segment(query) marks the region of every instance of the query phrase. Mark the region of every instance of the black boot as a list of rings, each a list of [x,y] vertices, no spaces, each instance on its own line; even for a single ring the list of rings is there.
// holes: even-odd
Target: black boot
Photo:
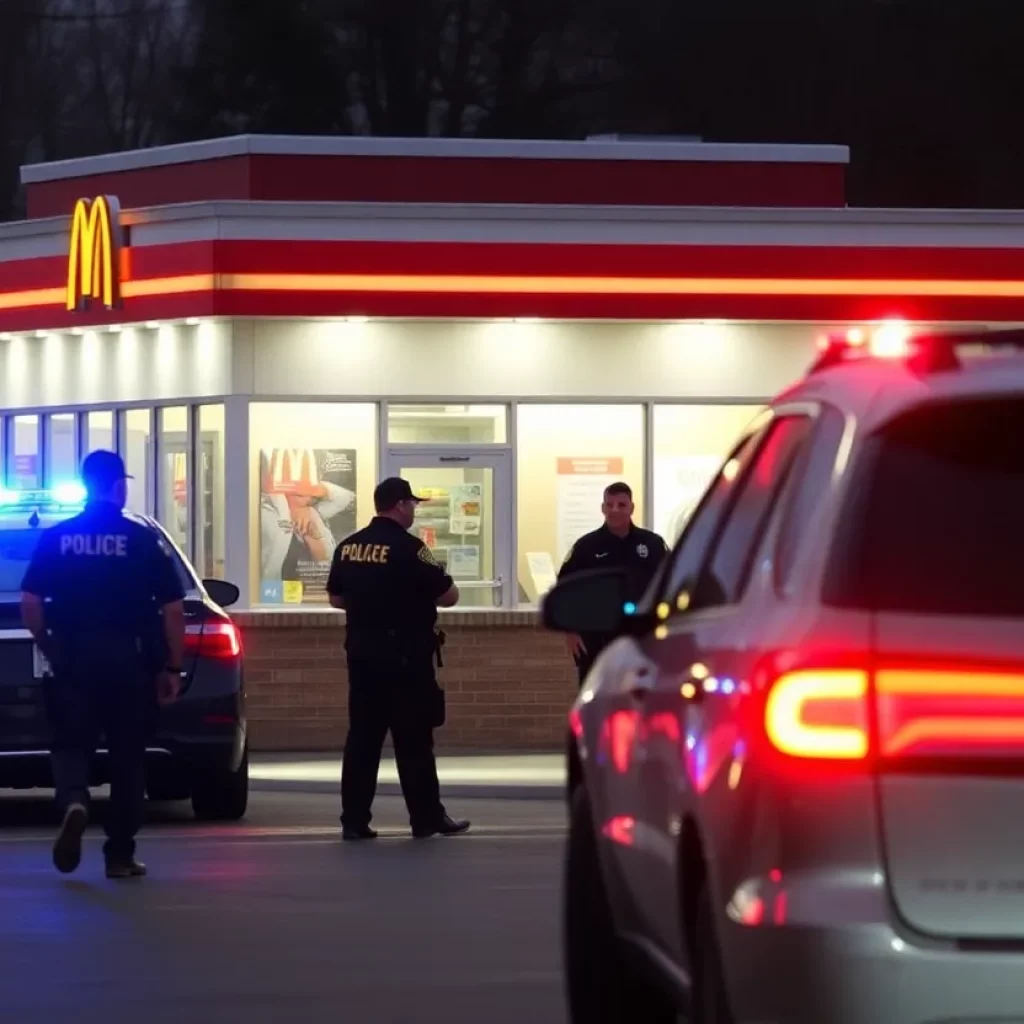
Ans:
[[[450,836],[462,834],[470,829],[470,820],[454,820],[446,813],[441,820],[433,826],[425,828],[419,827],[413,829],[413,837],[419,839],[428,838],[435,835]]]

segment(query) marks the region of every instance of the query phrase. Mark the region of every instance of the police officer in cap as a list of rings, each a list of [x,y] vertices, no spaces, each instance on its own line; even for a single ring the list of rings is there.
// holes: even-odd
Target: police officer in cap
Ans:
[[[438,607],[453,607],[460,597],[456,585],[422,541],[408,532],[413,524],[416,505],[424,499],[415,496],[406,480],[390,477],[379,484],[374,493],[376,515],[368,527],[346,538],[334,552],[327,588],[331,605],[347,613],[346,649],[349,680],[349,729],[344,751],[342,774],[342,832],[344,840],[374,839],[378,833],[369,826],[383,743],[390,729],[401,785],[415,838],[467,832],[470,822],[451,819],[441,802],[433,748],[433,728],[444,723],[444,696],[436,680],[435,661],[440,655],[440,635],[436,629]]]
[[[616,482],[604,489],[602,508],[605,525],[579,539],[568,554],[558,574],[559,580],[579,571],[614,568],[625,570],[627,578],[626,595],[628,600],[635,602],[640,600],[668,552],[667,544],[660,535],[636,526],[633,522],[635,507],[631,488],[624,482]],[[583,636],[569,636],[566,641],[577,667],[580,685],[584,682],[598,655],[616,636],[605,634],[590,634]]]
[[[135,837],[143,821],[145,790],[145,752],[147,735],[155,723],[157,704],[175,701],[179,691],[184,639],[184,590],[169,549],[153,530],[124,515],[128,479],[122,459],[111,451],[93,451],[81,467],[88,503],[80,514],[43,532],[22,584],[23,619],[52,669],[43,686],[52,735],[52,765],[57,801],[63,820],[53,848],[54,865],[63,873],[73,872],[80,864],[82,839],[88,820],[90,762],[102,732],[109,754],[111,795],[104,850],[107,877],[120,879],[144,876],[146,868],[135,857]]]

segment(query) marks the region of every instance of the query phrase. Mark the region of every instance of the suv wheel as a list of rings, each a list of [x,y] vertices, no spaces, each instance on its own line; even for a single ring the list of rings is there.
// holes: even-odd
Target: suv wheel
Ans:
[[[200,820],[215,821],[235,821],[243,818],[247,810],[249,782],[248,771],[248,752],[247,747],[237,770],[205,774],[194,779],[192,790],[192,805],[195,816]]]
[[[734,1018],[729,1007],[722,966],[720,950],[715,932],[712,915],[710,895],[705,883],[698,895],[697,900],[695,930],[693,1011],[693,1024],[734,1024]]]
[[[563,950],[570,1024],[620,1024],[624,1021],[636,1020],[649,1024],[674,1024],[680,1017],[663,994],[631,971],[614,932],[613,919],[601,870],[591,809],[583,786],[578,786],[572,797],[570,830],[565,866],[564,891]]]

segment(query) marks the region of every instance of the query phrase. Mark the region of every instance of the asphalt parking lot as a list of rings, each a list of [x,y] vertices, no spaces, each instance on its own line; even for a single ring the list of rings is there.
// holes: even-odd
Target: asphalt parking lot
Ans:
[[[3,1019],[22,1024],[46,1024],[65,1019],[81,1024],[139,1021],[156,1024],[302,1021],[306,1024],[520,1023],[549,1024],[564,1021],[558,941],[558,893],[565,818],[561,801],[448,800],[451,812],[473,818],[474,830],[467,836],[414,842],[409,835],[401,800],[380,797],[374,823],[383,833],[374,843],[342,844],[338,838],[336,796],[258,791],[245,823],[216,827],[194,822],[185,805],[154,805],[138,852],[151,871],[146,880],[114,883],[103,878],[100,829],[91,827],[82,866],[74,876],[60,876],[50,864],[53,810],[40,795],[0,794],[0,962],[4,963]]]

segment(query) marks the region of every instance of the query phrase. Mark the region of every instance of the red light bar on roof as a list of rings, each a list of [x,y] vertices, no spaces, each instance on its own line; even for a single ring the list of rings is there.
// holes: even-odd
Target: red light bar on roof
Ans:
[[[837,365],[862,359],[881,361],[902,361],[915,373],[932,373],[958,370],[961,366],[960,351],[974,347],[994,351],[1009,348],[1024,353],[1024,329],[990,330],[978,329],[939,333],[914,330],[906,321],[893,319],[868,327],[852,327],[844,333],[822,336],[817,343],[821,354],[810,372],[814,373]]]

